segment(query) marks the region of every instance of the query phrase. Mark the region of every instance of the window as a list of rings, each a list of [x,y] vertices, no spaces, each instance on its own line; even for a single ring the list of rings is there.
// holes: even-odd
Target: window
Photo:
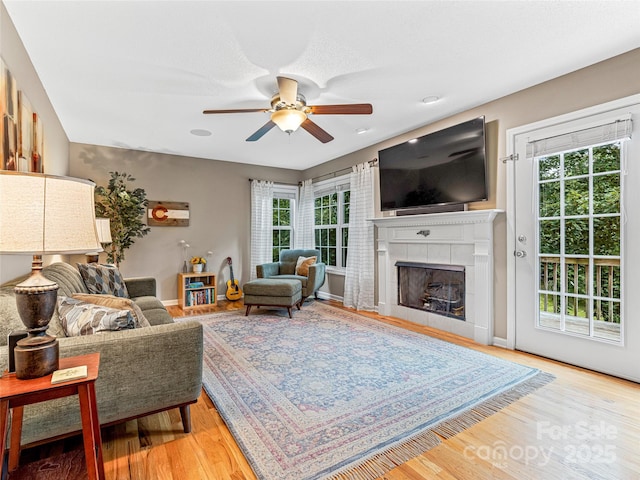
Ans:
[[[273,212],[273,261],[276,262],[279,260],[280,251],[293,248],[293,242],[295,219],[295,211],[297,191],[297,187],[292,186],[274,185]]]
[[[322,260],[327,266],[342,269],[346,267],[348,240],[349,207],[350,195],[348,177],[341,177],[328,183],[322,182],[316,188],[314,207],[315,241],[316,249],[320,250]]]
[[[537,326],[567,333],[618,342],[622,341],[623,307],[622,288],[623,242],[625,225],[623,211],[624,140],[630,138],[631,122],[626,116],[612,122],[568,133],[530,142],[528,146],[528,155],[536,161],[538,172],[538,250],[540,281],[538,291],[540,306]]]
[[[292,200],[288,199],[273,198],[273,261],[276,262],[279,260],[279,254],[282,249],[290,249],[292,244],[292,235],[291,218]]]
[[[541,282],[539,290],[540,300],[539,326],[611,340],[620,340],[622,311],[621,290],[622,239],[623,235],[621,181],[622,168],[621,159],[622,145],[619,141],[575,150],[563,151],[553,155],[538,157],[539,221],[539,249]]]
[[[343,204],[342,208],[343,214],[343,224],[341,227],[342,245],[341,243],[342,252],[342,256],[341,261],[342,267],[346,268],[347,251],[348,243],[348,238],[349,230],[348,226],[349,222],[350,192],[349,190],[343,192]]]

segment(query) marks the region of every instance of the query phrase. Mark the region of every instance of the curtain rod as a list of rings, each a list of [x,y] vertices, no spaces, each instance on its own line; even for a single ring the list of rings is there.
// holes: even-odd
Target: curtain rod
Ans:
[[[279,182],[278,180],[278,182],[274,182],[274,184],[283,185],[296,186],[300,186],[300,182],[296,183]],[[248,181],[251,182],[255,179],[249,178]]]
[[[321,179],[325,179],[325,177],[330,178],[334,178],[340,174],[346,173],[352,170],[353,166],[350,166],[336,171],[325,174],[320,175],[316,177],[312,177],[312,183]],[[379,160],[376,158],[372,159],[367,162],[370,166],[375,166]],[[283,185],[294,185],[301,186],[303,182],[299,182],[296,184],[286,183],[282,182],[276,182]],[[253,181],[253,178],[248,178],[249,182]]]
[[[336,171],[325,174],[320,175],[312,178],[312,182],[317,181],[321,179],[334,178],[340,174],[343,174],[351,171],[354,166],[350,166]],[[378,161],[377,157],[367,162],[370,166],[375,166]],[[301,185],[301,182],[298,184]]]

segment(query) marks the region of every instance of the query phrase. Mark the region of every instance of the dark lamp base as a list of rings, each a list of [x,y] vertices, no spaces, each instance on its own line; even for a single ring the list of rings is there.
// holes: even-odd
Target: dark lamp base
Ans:
[[[22,321],[28,331],[28,336],[18,341],[14,350],[16,377],[20,379],[38,378],[49,374],[58,369],[59,348],[57,339],[45,333],[56,307],[58,285],[42,275],[42,263],[40,255],[34,255],[32,267],[32,275],[14,288],[17,309]]]
[[[46,336],[52,340],[45,343],[38,343],[31,345],[27,342],[28,338],[18,341],[14,351],[16,377],[19,379],[30,379],[42,377],[52,373],[59,368],[59,342],[53,337]]]

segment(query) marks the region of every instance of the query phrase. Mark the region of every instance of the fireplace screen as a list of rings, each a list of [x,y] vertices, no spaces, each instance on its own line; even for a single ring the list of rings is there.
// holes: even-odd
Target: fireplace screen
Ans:
[[[429,264],[412,262],[396,262],[398,277],[398,304],[411,308],[432,312],[465,321],[465,267],[452,265]]]

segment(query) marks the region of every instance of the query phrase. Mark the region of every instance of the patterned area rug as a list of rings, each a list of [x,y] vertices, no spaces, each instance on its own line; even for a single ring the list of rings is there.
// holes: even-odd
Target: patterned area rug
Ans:
[[[203,380],[205,389],[227,424],[258,478],[265,480],[345,478],[373,479],[429,449],[551,380],[552,376],[530,368],[380,322],[314,301],[288,319],[286,310],[260,311],[247,317],[236,312],[198,317],[204,327],[205,351]]]

